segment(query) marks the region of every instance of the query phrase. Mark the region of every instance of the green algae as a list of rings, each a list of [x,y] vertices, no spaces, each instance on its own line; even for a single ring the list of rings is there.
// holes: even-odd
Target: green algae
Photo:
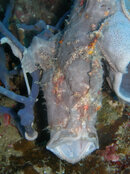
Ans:
[[[105,91],[103,94],[102,108],[98,113],[98,121],[103,123],[104,126],[106,126],[110,124],[115,122],[115,121],[121,117],[122,117],[123,112],[125,105],[122,103],[118,101],[114,101]]]
[[[116,133],[117,137],[115,138],[116,140],[116,144],[117,144],[119,148],[119,152],[124,154],[125,155],[130,155],[130,123],[128,120],[125,124],[124,122],[121,126],[120,125],[118,131]]]

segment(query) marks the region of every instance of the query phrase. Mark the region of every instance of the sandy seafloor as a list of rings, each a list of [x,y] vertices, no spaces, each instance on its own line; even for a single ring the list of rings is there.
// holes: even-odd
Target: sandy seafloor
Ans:
[[[126,174],[130,173],[130,161],[129,157],[130,153],[130,123],[129,119],[130,113],[130,106],[124,104],[116,98],[114,93],[110,89],[105,81],[103,88],[103,104],[101,109],[98,113],[97,122],[96,127],[98,131],[99,141],[100,148],[84,159],[78,163],[73,165],[61,160],[54,155],[45,148],[49,138],[49,130],[46,129],[47,125],[46,114],[46,108],[41,104],[45,101],[42,98],[42,92],[40,92],[39,97],[39,101],[35,105],[35,126],[39,134],[37,141],[30,142],[21,137],[17,129],[13,120],[6,115],[0,114],[0,174]],[[10,25],[10,29],[14,29],[15,24],[20,21],[28,23],[33,20],[37,20],[41,18],[49,24],[54,24],[61,12],[57,12],[59,7],[65,3],[68,5],[68,1],[64,0],[62,2],[58,0],[39,1],[23,0],[16,0],[12,18],[12,21]],[[24,83],[21,78],[17,78],[11,82],[11,88],[18,93],[22,82]],[[0,95],[0,105],[9,106],[13,106],[15,102],[5,97]],[[0,0],[0,14],[4,14],[5,7],[8,1]],[[18,33],[13,32],[17,35],[18,34],[22,42],[22,38],[23,40],[23,35]],[[42,12],[39,12],[39,7],[44,4]],[[33,2],[34,6],[29,5]],[[22,85],[21,89],[24,87]]]

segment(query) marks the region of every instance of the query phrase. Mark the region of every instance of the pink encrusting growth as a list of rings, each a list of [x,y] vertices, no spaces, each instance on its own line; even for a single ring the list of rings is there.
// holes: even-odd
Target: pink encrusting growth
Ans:
[[[104,158],[104,160],[112,162],[116,162],[119,161],[120,158],[118,154],[117,153],[117,145],[116,144],[112,144],[108,146],[106,146],[106,149],[101,152],[101,154]]]
[[[11,120],[11,118],[9,114],[5,114],[3,115],[4,121],[4,125],[7,126],[11,124],[10,118]]]

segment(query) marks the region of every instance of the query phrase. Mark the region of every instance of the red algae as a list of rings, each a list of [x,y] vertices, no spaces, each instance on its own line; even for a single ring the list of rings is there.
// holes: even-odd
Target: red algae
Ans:
[[[105,157],[104,158],[104,160],[109,161],[115,162],[119,161],[119,157],[120,158],[118,154],[117,156],[116,148],[117,150],[117,145],[116,144],[112,144],[108,146],[106,146],[106,149],[101,152],[101,156]]]

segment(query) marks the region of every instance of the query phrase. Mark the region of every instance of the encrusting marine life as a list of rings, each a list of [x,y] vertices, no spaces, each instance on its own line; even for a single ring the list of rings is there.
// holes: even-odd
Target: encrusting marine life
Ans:
[[[109,74],[107,78],[109,81],[110,86],[120,98],[126,102],[130,103],[130,21],[129,14],[124,0],[81,0],[75,0],[70,15],[68,25],[64,28],[64,32],[60,32],[60,27],[65,18],[68,13],[64,15],[56,26],[54,27],[46,25],[44,21],[37,22],[37,25],[42,32],[33,38],[31,45],[26,49],[7,29],[3,22],[0,22],[0,31],[5,37],[1,37],[1,44],[5,43],[9,44],[15,56],[19,58],[20,60],[28,91],[28,97],[20,96],[9,90],[5,83],[5,88],[0,86],[0,93],[15,100],[24,104],[24,108],[19,110],[16,115],[21,119],[19,123],[22,127],[21,131],[24,137],[29,140],[33,140],[37,138],[37,133],[33,128],[32,124],[34,119],[33,112],[33,107],[39,92],[39,85],[44,92],[44,96],[46,100],[48,120],[48,122],[50,129],[50,140],[47,145],[47,149],[51,151],[60,158],[65,160],[70,163],[77,163],[95,150],[99,148],[98,136],[95,127],[97,112],[102,106],[102,93],[103,73],[102,58],[106,61]],[[18,25],[25,30],[35,29],[36,26]],[[26,73],[30,73],[33,80],[31,90]],[[43,73],[41,78],[39,72],[41,69]],[[11,110],[4,109],[9,112]],[[39,79],[41,79],[40,84]]]

